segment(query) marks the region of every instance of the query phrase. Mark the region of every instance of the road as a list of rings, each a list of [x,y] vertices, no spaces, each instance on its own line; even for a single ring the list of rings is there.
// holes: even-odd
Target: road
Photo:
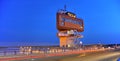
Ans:
[[[18,61],[116,61],[120,56],[120,49],[118,50],[110,51],[112,50],[108,51],[100,52],[88,53],[84,53],[72,55],[65,56],[55,57],[50,57],[37,59],[33,59],[21,60]]]

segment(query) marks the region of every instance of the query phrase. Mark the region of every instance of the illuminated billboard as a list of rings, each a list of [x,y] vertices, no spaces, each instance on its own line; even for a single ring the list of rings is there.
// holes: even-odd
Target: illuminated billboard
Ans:
[[[76,15],[74,13],[68,12],[62,13],[64,12],[58,12],[57,15],[57,29],[61,31],[68,30],[77,30],[79,32],[85,31],[84,30],[83,20],[81,19],[76,18]]]

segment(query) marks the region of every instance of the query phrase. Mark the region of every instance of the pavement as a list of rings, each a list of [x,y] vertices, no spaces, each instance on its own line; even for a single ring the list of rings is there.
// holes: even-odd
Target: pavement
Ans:
[[[91,52],[104,51],[106,50],[102,49],[98,49],[96,50],[79,50],[69,51],[57,53],[53,53],[45,54],[37,54],[23,55],[16,55],[10,56],[12,55],[8,56],[0,56],[0,61],[7,61],[20,60],[30,59],[41,58],[53,57],[58,56],[62,56],[71,55],[83,53]]]
[[[61,56],[57,57],[59,56],[55,57],[49,57],[43,58],[39,58],[33,59],[35,58],[31,59],[21,60],[16,60],[19,61],[117,61],[117,60],[120,56],[120,49],[116,50],[112,50],[104,51],[97,52],[85,53],[76,54],[64,56]]]

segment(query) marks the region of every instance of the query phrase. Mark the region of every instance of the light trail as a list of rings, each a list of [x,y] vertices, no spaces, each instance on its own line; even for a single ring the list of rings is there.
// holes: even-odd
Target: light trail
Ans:
[[[22,60],[27,59],[38,58],[42,58],[56,56],[63,56],[67,55],[78,54],[82,53],[93,52],[104,51],[106,51],[101,49],[99,50],[85,50],[75,51],[71,51],[59,53],[43,54],[35,55],[30,55],[24,56],[26,55],[22,56],[15,57],[11,57],[7,58],[9,57],[5,58],[4,56],[4,58],[0,58],[0,61],[5,61],[10,60],[8,61],[17,60]]]

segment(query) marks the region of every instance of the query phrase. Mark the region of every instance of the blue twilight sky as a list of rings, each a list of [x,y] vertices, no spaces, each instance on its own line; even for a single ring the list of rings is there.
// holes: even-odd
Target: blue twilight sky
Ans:
[[[56,26],[56,14],[57,10],[63,8],[66,3],[67,7],[67,10],[76,13],[77,17],[81,18],[84,20],[85,28],[84,32],[81,33],[84,35],[84,38],[80,39],[82,40],[84,44],[95,44],[100,42],[104,44],[116,43],[120,43],[120,1],[118,0],[0,0],[0,46],[8,46],[31,45],[46,45],[59,44],[59,40],[57,36],[56,35],[57,31]]]

